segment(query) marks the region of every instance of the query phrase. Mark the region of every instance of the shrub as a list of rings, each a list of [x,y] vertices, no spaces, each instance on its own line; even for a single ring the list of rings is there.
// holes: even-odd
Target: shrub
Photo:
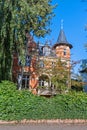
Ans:
[[[11,82],[7,81],[2,81],[4,82],[0,83],[0,120],[14,120],[31,119],[67,119],[65,118],[72,119],[76,119],[74,118],[83,119],[87,119],[87,95],[86,93],[78,92],[79,93],[74,92],[70,92],[66,94],[60,94],[56,96],[51,98],[47,98],[34,95],[27,90],[21,90],[23,91],[16,90],[16,85]]]
[[[11,91],[11,92],[14,91],[12,92],[16,91],[16,84],[13,83],[13,82],[5,80],[6,81],[1,81],[0,86],[0,91],[8,92]]]

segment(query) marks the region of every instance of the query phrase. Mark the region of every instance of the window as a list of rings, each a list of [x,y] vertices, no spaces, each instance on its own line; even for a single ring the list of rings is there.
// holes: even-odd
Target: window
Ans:
[[[29,87],[29,75],[27,74],[21,75],[23,74],[18,74],[18,80],[17,78],[18,82],[18,88],[19,90],[24,89],[30,88]]]
[[[66,49],[64,49],[64,55],[66,55]]]
[[[25,66],[30,66],[31,62],[31,57],[27,55],[26,57],[26,61]]]
[[[43,49],[43,55],[45,56],[49,56],[50,54],[50,48],[47,46],[46,45]]]

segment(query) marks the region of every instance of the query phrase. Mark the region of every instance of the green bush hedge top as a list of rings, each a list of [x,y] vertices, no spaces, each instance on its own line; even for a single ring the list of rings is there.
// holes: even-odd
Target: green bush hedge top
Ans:
[[[31,119],[76,119],[87,119],[87,94],[82,92],[79,93],[73,92],[65,94],[61,94],[51,98],[47,98],[34,95],[27,90],[21,90],[23,91],[16,90],[16,85],[13,83],[9,81],[2,81],[2,83],[0,83],[0,120],[14,120]]]

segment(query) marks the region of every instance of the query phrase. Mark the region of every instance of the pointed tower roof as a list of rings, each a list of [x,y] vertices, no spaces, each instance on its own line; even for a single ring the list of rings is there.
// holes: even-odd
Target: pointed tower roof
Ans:
[[[73,46],[70,44],[69,43],[66,38],[63,28],[63,20],[61,20],[61,27],[57,41],[58,42],[54,45],[54,49],[56,46],[63,45],[65,45],[70,47],[70,50]]]
[[[68,43],[63,29],[61,29],[57,40],[57,43]]]

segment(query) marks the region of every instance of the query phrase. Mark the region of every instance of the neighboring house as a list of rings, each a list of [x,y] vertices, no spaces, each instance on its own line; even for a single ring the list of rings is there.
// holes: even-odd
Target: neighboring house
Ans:
[[[37,92],[37,86],[43,86],[48,87],[52,85],[50,80],[51,72],[50,74],[51,67],[53,67],[55,63],[59,58],[63,61],[67,63],[67,68],[70,68],[70,50],[72,47],[72,46],[67,40],[64,32],[63,27],[61,27],[57,41],[53,46],[51,46],[46,42],[43,46],[39,46],[41,45],[35,43],[30,35],[26,31],[26,36],[28,43],[27,41],[26,50],[26,62],[24,67],[23,65],[23,67],[18,64],[18,54],[16,53],[14,53],[13,58],[13,68],[12,66],[13,74],[13,80],[16,81],[17,81],[18,78],[18,84],[19,82],[18,88],[20,89],[24,87],[24,88],[28,88],[35,93]],[[39,69],[37,70],[37,67]],[[40,72],[36,72],[38,71],[39,71]],[[69,70],[70,72],[70,69]]]
[[[81,70],[80,72],[82,77],[83,85],[83,91],[87,92],[87,59],[83,59],[82,61]]]

